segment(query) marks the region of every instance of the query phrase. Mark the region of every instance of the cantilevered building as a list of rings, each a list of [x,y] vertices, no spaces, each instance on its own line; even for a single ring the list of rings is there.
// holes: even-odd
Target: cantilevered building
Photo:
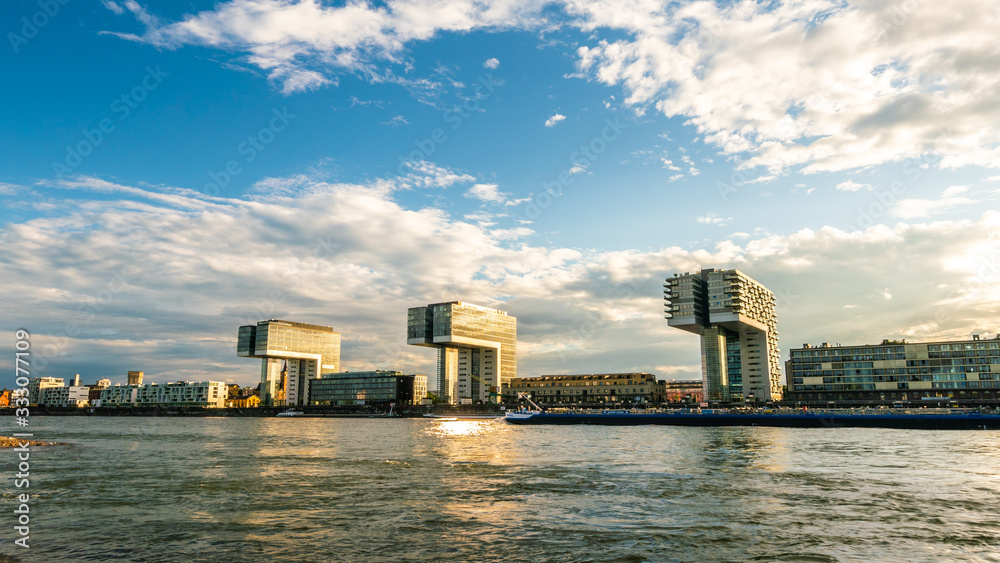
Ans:
[[[272,319],[252,325],[240,326],[238,334],[237,356],[262,358],[260,397],[262,406],[271,406],[283,404],[291,406],[306,404],[309,396],[308,391],[309,380],[324,374],[338,371],[340,367],[340,335],[330,327]],[[281,384],[283,364],[286,372],[283,385]]]
[[[489,402],[502,395],[516,375],[516,319],[503,311],[456,301],[411,308],[407,312],[407,344],[438,348],[437,377],[439,400],[446,403],[474,402],[478,401]]]
[[[664,282],[665,308],[668,325],[700,335],[704,393],[705,401],[726,401],[763,402],[780,399],[780,362],[774,295],[762,285],[738,270],[704,269],[696,273],[675,274]]]

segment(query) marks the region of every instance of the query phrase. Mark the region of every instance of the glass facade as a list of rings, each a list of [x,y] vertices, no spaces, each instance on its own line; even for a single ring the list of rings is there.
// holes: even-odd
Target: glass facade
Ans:
[[[743,401],[742,380],[742,362],[740,341],[735,341],[727,341],[726,346],[729,395],[731,401]]]
[[[442,401],[453,403],[465,401],[486,402],[496,400],[517,373],[516,319],[499,310],[461,302],[447,302],[409,309],[407,319],[407,342],[412,345],[431,346],[447,350],[458,349],[457,355],[443,351],[439,352],[438,365],[438,394]]]
[[[848,346],[809,346],[791,350],[789,363],[790,390],[793,400],[853,400],[902,401],[936,397],[953,398],[993,398],[1000,389],[1000,339],[926,343],[886,342],[880,345]]]
[[[356,405],[389,403],[406,404],[414,404],[415,397],[415,383],[416,375],[405,375],[398,371],[378,370],[374,371],[331,373],[310,381],[309,392],[309,405],[323,406],[330,405]]]
[[[238,328],[237,356],[262,358],[261,381],[261,401],[263,406],[303,404],[308,398],[308,380],[316,375],[336,372],[340,367],[340,335],[330,327],[272,319]],[[283,378],[281,363],[286,364]]]

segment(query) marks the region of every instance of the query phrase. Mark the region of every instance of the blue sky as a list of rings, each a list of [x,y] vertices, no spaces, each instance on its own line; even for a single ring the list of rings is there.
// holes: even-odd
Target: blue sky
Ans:
[[[885,338],[954,338],[1000,330],[1000,213],[1000,110],[988,94],[998,87],[1000,51],[991,37],[998,15],[977,2],[943,8],[925,2],[675,3],[399,1],[386,3],[53,1],[4,3],[3,63],[10,81],[0,93],[0,203],[2,207],[0,325],[32,330],[41,355],[38,375],[124,380],[126,370],[143,369],[156,381],[211,378],[250,384],[257,368],[234,357],[236,325],[274,316],[335,326],[344,336],[344,367],[431,372],[434,354],[401,345],[406,307],[453,298],[500,307],[519,318],[521,374],[649,371],[665,378],[698,378],[697,338],[664,326],[660,283],[669,274],[705,267],[739,267],[778,293],[782,350],[811,341],[873,342]]]

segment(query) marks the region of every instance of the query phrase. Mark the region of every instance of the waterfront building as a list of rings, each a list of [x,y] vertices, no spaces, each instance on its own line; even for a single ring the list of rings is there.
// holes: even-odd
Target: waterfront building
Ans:
[[[90,388],[86,386],[72,385],[74,386],[53,386],[40,389],[40,397],[38,404],[50,407],[85,407],[89,405],[89,396]]]
[[[428,395],[428,377],[425,375],[416,374],[414,381],[413,400],[413,404],[417,405],[421,404],[421,401]]]
[[[699,380],[670,380],[665,382],[665,401],[672,403],[701,403],[704,399],[703,381]]]
[[[535,402],[542,404],[575,404],[579,405],[601,403],[625,403],[630,404],[650,402],[659,403],[664,401],[664,383],[657,380],[655,375],[647,373],[617,373],[611,374],[547,375],[540,376],[517,378],[512,381],[511,388],[516,393],[528,393]]]
[[[385,405],[392,403],[399,405],[407,405],[418,404],[423,395],[416,395],[416,390],[421,386],[416,383],[418,378],[422,380],[422,385],[425,390],[427,375],[406,375],[399,371],[387,370],[375,370],[373,371],[349,372],[326,374],[310,382],[309,405],[325,406],[330,405]]]
[[[877,345],[808,345],[790,350],[790,358],[786,365],[786,372],[789,379],[789,401],[815,405],[844,404],[930,404],[953,401],[969,404],[997,401],[1000,397],[1000,335],[994,338],[928,342],[920,343],[886,340]]]
[[[64,379],[51,377],[38,377],[29,380],[28,389],[28,399],[30,405],[40,404],[42,390],[53,387],[61,387],[66,385]]]
[[[179,406],[220,408],[224,407],[228,394],[228,388],[224,382],[206,381],[204,382],[171,382],[164,384],[151,384],[138,387],[134,402],[135,406]]]
[[[765,402],[781,399],[780,357],[774,295],[762,285],[738,270],[704,269],[695,273],[675,274],[664,282],[665,311],[669,326],[700,335],[704,398],[708,401],[731,402]]]
[[[99,406],[105,407],[112,406],[131,406],[135,404],[138,390],[138,386],[134,385],[125,385],[118,384],[102,389],[100,393]]]
[[[144,371],[128,371],[127,376],[127,381],[128,385],[134,385],[141,386],[143,383]]]
[[[309,381],[327,373],[334,373],[339,368],[341,345],[340,334],[334,331],[331,327],[272,319],[252,325],[240,326],[238,332],[237,356],[258,358],[262,359],[260,393],[261,404],[265,406],[282,405],[295,406],[307,403]]]
[[[11,405],[11,390],[4,388],[0,393],[0,407],[7,407]]]
[[[407,318],[407,344],[437,348],[437,391],[440,402],[447,404],[485,402],[499,402],[517,373],[516,332],[516,318],[503,311],[462,302],[456,301],[409,308]]]
[[[227,399],[226,406],[232,408],[256,408],[260,406],[260,400],[258,396],[253,394],[245,394],[241,395],[231,396]]]
[[[110,379],[106,378],[102,378],[95,383],[94,385],[88,386],[89,390],[88,395],[88,401],[91,406],[100,406],[100,400],[103,389],[110,387],[111,383]]]

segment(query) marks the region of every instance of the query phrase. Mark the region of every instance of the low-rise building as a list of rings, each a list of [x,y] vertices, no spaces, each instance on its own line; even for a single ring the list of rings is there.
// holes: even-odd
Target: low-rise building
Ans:
[[[151,384],[138,387],[135,405],[140,406],[178,406],[224,408],[228,394],[228,386],[222,382],[205,381],[207,382],[172,382],[164,384]]]
[[[401,405],[418,404],[423,395],[415,396],[415,391],[418,387],[417,378],[421,378],[425,390],[427,375],[408,375],[392,370],[376,370],[370,371],[323,374],[322,377],[310,380],[309,389],[309,405],[365,405],[394,403]]]
[[[41,389],[38,404],[53,407],[85,407],[89,405],[89,387],[83,386],[55,386]]]
[[[28,385],[28,396],[29,404],[33,405],[40,404],[41,394],[42,390],[48,388],[65,386],[65,382],[62,378],[47,377],[31,378]]]
[[[669,403],[701,403],[704,399],[703,380],[669,380],[665,382],[665,401]]]
[[[139,386],[137,385],[125,385],[117,384],[100,391],[100,406],[104,407],[119,406],[131,406],[135,404]]]
[[[573,404],[577,405],[619,403],[659,403],[665,400],[665,384],[657,380],[655,375],[647,373],[618,373],[610,374],[548,375],[533,377],[515,378],[510,386],[515,393],[529,393],[534,401],[541,404]]]
[[[230,408],[256,408],[260,406],[260,400],[258,396],[253,394],[245,394],[243,395],[238,395],[229,397],[226,402],[226,406]]]
[[[1000,401],[1000,334],[997,338],[917,343],[885,340],[879,345],[834,346],[824,343],[819,346],[804,345],[790,351],[790,358],[786,365],[786,372],[789,378],[789,401],[812,405],[845,404],[928,404],[953,401],[967,403]]]
[[[179,406],[221,408],[225,406],[229,390],[224,382],[174,382],[163,384],[129,385],[117,385],[101,390],[100,406],[110,407],[115,406]]]

